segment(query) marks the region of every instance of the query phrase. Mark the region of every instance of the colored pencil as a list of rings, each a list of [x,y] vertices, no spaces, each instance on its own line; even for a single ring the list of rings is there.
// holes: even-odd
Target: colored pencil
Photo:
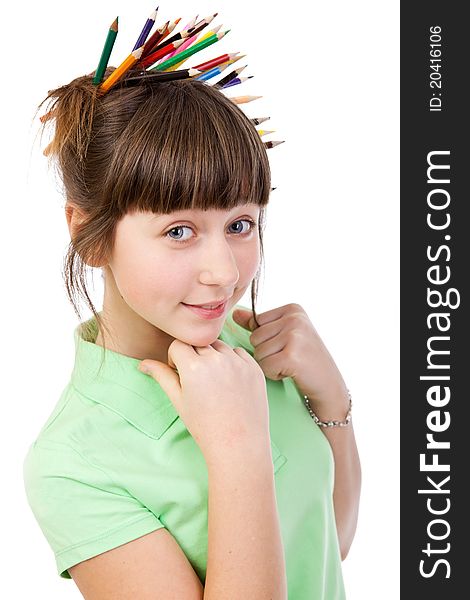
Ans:
[[[238,52],[235,53],[225,54],[200,64],[194,67],[204,71],[211,69],[221,64],[231,60],[237,56]]]
[[[238,77],[234,78],[224,85],[221,89],[225,89],[232,86],[240,84],[249,79],[253,77],[251,74],[250,76],[244,77]]]
[[[197,17],[195,17],[189,22],[187,24],[183,29],[183,31],[186,31],[193,28],[195,25],[198,15],[195,16]],[[172,51],[167,57],[167,58],[171,58],[173,55],[177,53],[177,51]]]
[[[130,54],[110,75],[100,86],[99,90],[100,89],[102,93],[106,92],[128,71],[140,58],[143,51],[143,46]]]
[[[197,19],[199,15],[195,15],[197,16],[195,17],[189,22],[188,21],[187,25],[182,29],[186,31],[195,27],[197,20]]]
[[[108,64],[111,53],[117,36],[118,30],[118,16],[111,25],[108,32],[107,36],[97,68],[93,80],[93,84],[98,85],[102,81],[104,73]]]
[[[217,34],[222,25],[220,25],[202,35],[197,39],[197,35],[189,37],[186,42],[180,47],[175,54],[179,55],[187,48],[193,45],[198,44],[213,35]],[[167,70],[174,70],[180,67],[187,59],[187,57],[180,60]]]
[[[227,30],[227,31],[211,36],[205,40],[190,47],[181,53],[177,54],[171,58],[161,63],[154,68],[160,70],[164,70],[167,68],[172,66],[178,62],[205,48],[218,41],[227,34],[231,30]]]
[[[208,80],[215,76],[217,76],[225,70],[229,66],[235,62],[244,55],[232,59],[213,68],[207,71],[203,71],[202,75],[196,79],[204,81]],[[198,67],[193,67],[196,68]]]
[[[189,37],[191,37],[191,33],[187,31],[182,31],[175,34],[169,38],[164,41],[160,43],[155,47],[153,48],[152,53],[156,52],[162,48],[173,42],[181,40],[184,41]]]
[[[263,130],[259,129],[261,130],[257,130],[260,136],[262,137],[262,136],[270,134],[275,132],[275,130]]]
[[[151,53],[152,49],[157,45],[163,36],[163,33],[166,31],[169,24],[169,20],[163,25],[157,29],[147,41],[144,46],[144,50],[142,56],[144,58]]]
[[[211,15],[207,17],[206,17],[195,24],[195,26],[196,28],[203,24],[203,23],[210,24],[214,18],[219,14],[217,13],[215,13]]]
[[[143,46],[148,37],[149,34],[155,22],[159,6],[157,9],[155,9],[147,20],[133,48],[133,52],[142,46]]]
[[[281,140],[283,141],[272,141],[264,142],[264,145],[267,149],[272,148],[276,146],[285,142],[285,140]]]
[[[143,61],[141,59],[140,63],[144,69],[145,68],[153,64],[183,43],[183,40],[177,40],[173,42],[166,45],[147,56]]]
[[[230,65],[230,61],[225,64],[222,64],[207,71],[203,71],[202,73],[197,79],[202,81],[206,81],[210,79],[215,76],[219,75],[221,73]]]
[[[244,96],[241,96],[228,98],[231,100],[235,103],[238,104],[246,103],[257,99],[262,98],[262,96],[257,96],[248,95]]]
[[[224,85],[228,83],[233,79],[237,77],[246,67],[248,65],[244,65],[246,66],[240,67],[232,71],[224,77],[219,81],[215,83],[214,82],[214,87],[218,89],[221,89]]]
[[[193,36],[195,37],[190,37],[186,39],[183,43],[171,56],[170,56],[166,58],[171,58],[171,57],[181,53],[183,51],[194,43],[197,36]],[[184,59],[174,65],[169,69],[166,70],[175,70],[179,68],[179,66],[185,61]]]
[[[217,16],[218,12],[202,20],[194,26],[192,31],[191,33],[192,35],[196,35],[200,33],[205,27],[211,23],[213,19]]]
[[[180,22],[181,18],[181,17],[169,23],[166,30],[163,33],[162,39],[166,38],[175,28],[178,23]]]
[[[149,46],[149,49],[145,55],[144,58],[155,50],[155,47],[165,39],[174,29],[181,19],[182,18],[179,18],[172,22],[168,21],[165,25],[165,27],[161,33],[160,37],[159,38],[158,43],[153,44],[153,46]]]
[[[266,121],[270,119],[270,117],[259,117],[257,118],[252,118],[250,119],[253,124],[255,125],[259,125]]]
[[[122,85],[130,85],[139,84],[140,82],[149,80],[157,82],[162,82],[188,78],[197,76],[201,73],[198,69],[190,68],[188,69],[179,70],[168,72],[157,72],[150,74],[146,72],[145,76],[141,76],[129,77],[122,80]]]

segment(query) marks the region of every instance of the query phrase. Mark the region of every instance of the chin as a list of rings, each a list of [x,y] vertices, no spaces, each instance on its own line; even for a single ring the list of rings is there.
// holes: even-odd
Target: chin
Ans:
[[[214,327],[211,332],[208,332],[204,334],[202,333],[198,335],[190,335],[178,337],[181,341],[193,346],[203,347],[207,346],[211,344],[216,340],[220,334],[223,325],[219,325],[218,327]]]

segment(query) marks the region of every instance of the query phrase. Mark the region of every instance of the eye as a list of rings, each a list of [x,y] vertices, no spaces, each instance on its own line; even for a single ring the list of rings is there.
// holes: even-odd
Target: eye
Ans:
[[[245,236],[249,235],[256,225],[256,223],[249,219],[240,219],[231,224],[228,229],[235,227],[236,231],[231,231],[229,232],[239,236]],[[177,225],[168,230],[164,235],[169,237],[172,240],[178,243],[182,244],[186,243],[190,241],[190,237],[185,238],[181,235],[176,234],[176,238],[171,235],[175,232],[180,232],[185,229],[192,231],[191,227],[184,225]],[[248,225],[245,229],[242,224],[244,223]]]
[[[229,227],[232,227],[238,224],[238,225],[242,223],[247,223],[248,225],[247,229],[243,231],[243,227],[238,226],[237,230],[235,233],[247,234],[248,233],[253,229],[255,225],[254,221],[246,219],[242,219],[237,221],[236,221]]]
[[[179,225],[170,229],[166,234],[168,236],[173,232],[180,230],[186,229],[191,230],[190,226]],[[183,242],[188,241],[187,239],[183,239],[179,237],[174,238],[170,236],[170,239],[172,239],[175,241],[185,243]]]

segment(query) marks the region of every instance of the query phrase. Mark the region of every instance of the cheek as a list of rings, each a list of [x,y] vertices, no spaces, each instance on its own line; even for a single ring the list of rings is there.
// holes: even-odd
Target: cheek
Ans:
[[[156,257],[149,246],[144,244],[126,243],[117,248],[113,258],[113,270],[117,286],[122,296],[131,304],[142,304],[163,295],[169,290],[175,286],[175,270],[170,261],[163,256]]]
[[[139,246],[135,245],[127,245],[123,251],[115,254],[114,263],[114,270],[116,282],[121,294],[129,305],[137,309],[145,310],[149,305],[154,306],[160,301],[171,300],[187,296],[188,290],[193,284],[195,275],[194,270],[194,261],[188,260],[176,260],[175,254],[159,252],[158,257],[153,250],[144,244]]]
[[[237,262],[240,274],[240,280],[246,281],[254,278],[259,267],[260,261],[260,248],[259,237],[253,241],[252,245],[247,243],[246,247],[242,248],[237,257]]]

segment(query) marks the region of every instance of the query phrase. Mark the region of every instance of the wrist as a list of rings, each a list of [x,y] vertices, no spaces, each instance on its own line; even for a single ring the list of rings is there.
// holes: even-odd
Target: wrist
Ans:
[[[206,452],[204,456],[209,472],[225,471],[228,469],[242,469],[246,470],[246,465],[250,464],[252,469],[262,469],[266,466],[272,467],[272,456],[271,445],[269,436],[265,437],[261,437],[251,441],[245,440],[245,442],[229,448],[219,448],[213,452]]]
[[[308,396],[303,394],[303,400],[305,405],[311,416],[317,424],[322,427],[343,427],[350,424],[352,417],[351,413],[352,405],[351,393],[346,389],[346,398],[343,398],[341,404],[331,403],[321,403],[320,407],[310,400]]]

